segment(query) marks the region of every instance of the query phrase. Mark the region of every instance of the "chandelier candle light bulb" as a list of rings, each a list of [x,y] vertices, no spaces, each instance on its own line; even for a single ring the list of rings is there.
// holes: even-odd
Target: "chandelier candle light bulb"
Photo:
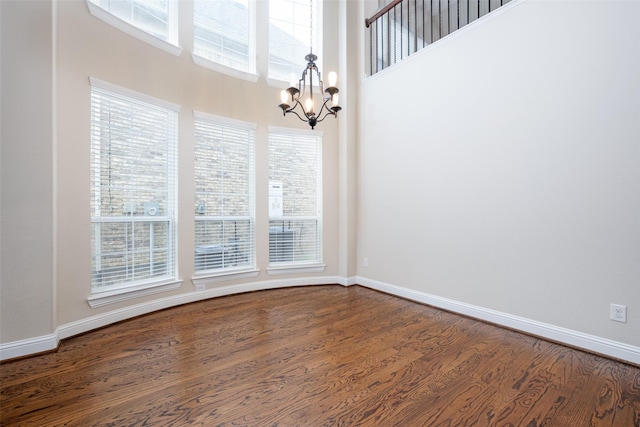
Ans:
[[[332,71],[328,73],[329,87],[336,87],[337,79],[337,73],[333,71]]]

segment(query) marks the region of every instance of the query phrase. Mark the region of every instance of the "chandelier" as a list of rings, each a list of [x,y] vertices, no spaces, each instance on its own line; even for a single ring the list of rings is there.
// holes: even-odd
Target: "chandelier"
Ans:
[[[336,86],[337,80],[337,74],[333,71],[328,74],[329,85],[325,90],[324,83],[321,78],[321,74],[315,62],[318,58],[313,52],[312,44],[313,36],[313,9],[311,0],[310,5],[311,12],[310,13],[310,53],[304,57],[307,62],[300,79],[296,81],[295,74],[292,78],[287,89],[281,92],[281,102],[279,106],[282,110],[284,115],[291,113],[295,114],[299,119],[309,124],[312,129],[329,115],[336,117],[338,112],[340,111],[338,89]],[[314,88],[315,80],[317,80],[317,87],[319,92],[315,98],[320,99],[320,107],[316,112],[316,108],[314,104]]]

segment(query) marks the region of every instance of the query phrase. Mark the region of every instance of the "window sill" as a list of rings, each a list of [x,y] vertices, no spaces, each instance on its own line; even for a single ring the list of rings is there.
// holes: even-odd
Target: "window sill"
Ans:
[[[272,77],[267,77],[266,79],[267,83],[270,87],[279,88],[286,88],[290,86],[290,82],[278,79],[270,78]]]
[[[182,280],[169,280],[165,281],[148,284],[94,294],[88,297],[87,301],[91,308],[95,308],[127,300],[157,293],[171,291],[177,289],[179,289],[182,284]]]
[[[182,52],[182,48],[170,42],[161,39],[151,34],[146,32],[114,15],[95,4],[90,0],[86,1],[91,15],[116,28],[155,47],[165,51],[175,56],[180,56]]]
[[[241,270],[229,271],[218,273],[205,273],[195,276],[191,279],[193,284],[196,288],[196,290],[204,290],[208,284],[224,281],[238,279],[253,278],[258,276],[260,270],[256,269],[251,269],[247,270]]]
[[[241,71],[218,63],[198,55],[192,53],[192,57],[195,64],[233,77],[255,83],[259,80],[259,75],[253,73]]]
[[[284,264],[282,265],[277,265],[271,266],[267,268],[267,273],[270,275],[281,275],[303,273],[316,273],[323,272],[327,266],[323,264],[303,264],[299,265],[291,264]]]

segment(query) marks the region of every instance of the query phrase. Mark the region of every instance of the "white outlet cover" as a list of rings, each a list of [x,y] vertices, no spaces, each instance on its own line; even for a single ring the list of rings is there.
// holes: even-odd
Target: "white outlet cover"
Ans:
[[[627,307],[623,305],[615,304],[611,304],[610,309],[610,319],[616,321],[626,323],[626,311]]]

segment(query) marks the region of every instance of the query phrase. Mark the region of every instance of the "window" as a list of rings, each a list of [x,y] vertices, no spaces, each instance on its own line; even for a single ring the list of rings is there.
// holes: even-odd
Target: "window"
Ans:
[[[165,283],[176,278],[176,160],[178,107],[92,79],[91,84],[91,156],[92,292],[96,293]]]
[[[269,261],[272,266],[287,264],[316,264],[322,262],[322,139],[318,132],[300,131],[278,128],[270,128],[268,147],[269,162]]]
[[[313,51],[320,58],[323,49],[320,43],[322,37],[321,0],[313,1],[313,16],[310,16],[310,0],[271,0],[269,4],[269,77],[275,79],[289,82],[292,74],[298,78],[306,63],[304,57],[309,54],[311,39],[310,21],[313,17]],[[316,60],[317,65],[321,70],[321,64]]]
[[[253,19],[253,1],[245,0],[194,0],[194,54],[213,62],[247,73],[255,73],[255,49],[252,34],[254,30]]]
[[[181,50],[178,46],[178,27],[177,23],[178,5],[178,0],[88,0],[89,10],[93,15],[118,28],[134,36],[176,55],[180,54]]]
[[[195,271],[213,273],[255,267],[254,167],[255,125],[235,121],[201,113],[195,113]]]

